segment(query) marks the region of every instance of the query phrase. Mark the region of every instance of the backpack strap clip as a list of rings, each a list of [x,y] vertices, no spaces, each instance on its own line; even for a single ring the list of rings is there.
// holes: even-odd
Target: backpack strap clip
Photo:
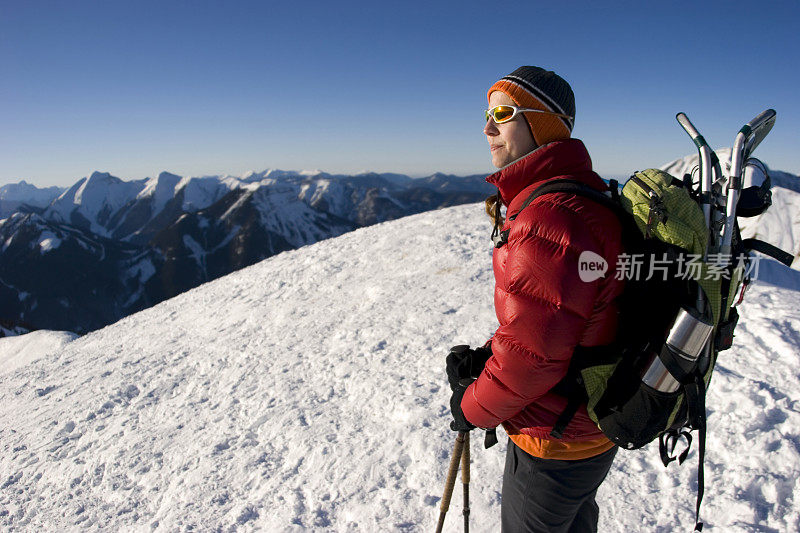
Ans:
[[[652,231],[659,221],[664,224],[668,221],[668,216],[666,212],[666,208],[661,197],[653,191],[649,191],[650,203],[649,205],[650,209],[647,222],[647,236],[652,235]]]
[[[492,235],[492,239],[495,248],[500,248],[508,242],[508,238],[509,236],[510,230],[507,229]]]

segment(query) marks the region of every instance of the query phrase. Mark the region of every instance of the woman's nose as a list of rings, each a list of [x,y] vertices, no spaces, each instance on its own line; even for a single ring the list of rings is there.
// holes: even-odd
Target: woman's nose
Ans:
[[[487,121],[483,130],[484,134],[488,136],[496,136],[499,132],[494,122],[491,118]]]

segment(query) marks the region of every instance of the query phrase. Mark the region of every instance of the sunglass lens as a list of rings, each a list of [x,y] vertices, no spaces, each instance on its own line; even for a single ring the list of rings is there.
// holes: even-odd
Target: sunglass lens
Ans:
[[[502,123],[507,121],[511,119],[514,113],[514,109],[509,106],[498,106],[492,109],[492,113],[494,120],[498,123]]]

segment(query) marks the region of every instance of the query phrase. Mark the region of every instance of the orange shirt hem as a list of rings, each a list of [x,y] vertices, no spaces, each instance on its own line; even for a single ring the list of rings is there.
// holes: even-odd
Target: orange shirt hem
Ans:
[[[566,442],[558,440],[548,440],[521,434],[509,434],[509,438],[521,449],[532,456],[544,459],[567,460],[576,460],[585,459],[599,455],[611,449],[615,444],[605,437],[591,440]]]

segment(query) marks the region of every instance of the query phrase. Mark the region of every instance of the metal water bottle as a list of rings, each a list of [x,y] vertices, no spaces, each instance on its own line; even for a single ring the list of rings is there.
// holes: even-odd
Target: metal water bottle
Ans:
[[[668,393],[677,391],[680,386],[678,379],[667,369],[668,365],[679,368],[686,375],[693,370],[700,355],[709,340],[714,328],[713,324],[692,309],[682,308],[678,314],[669,332],[665,345],[660,354],[654,354],[654,358],[642,377],[642,381],[649,386],[659,391]],[[661,358],[668,358],[667,364]]]

